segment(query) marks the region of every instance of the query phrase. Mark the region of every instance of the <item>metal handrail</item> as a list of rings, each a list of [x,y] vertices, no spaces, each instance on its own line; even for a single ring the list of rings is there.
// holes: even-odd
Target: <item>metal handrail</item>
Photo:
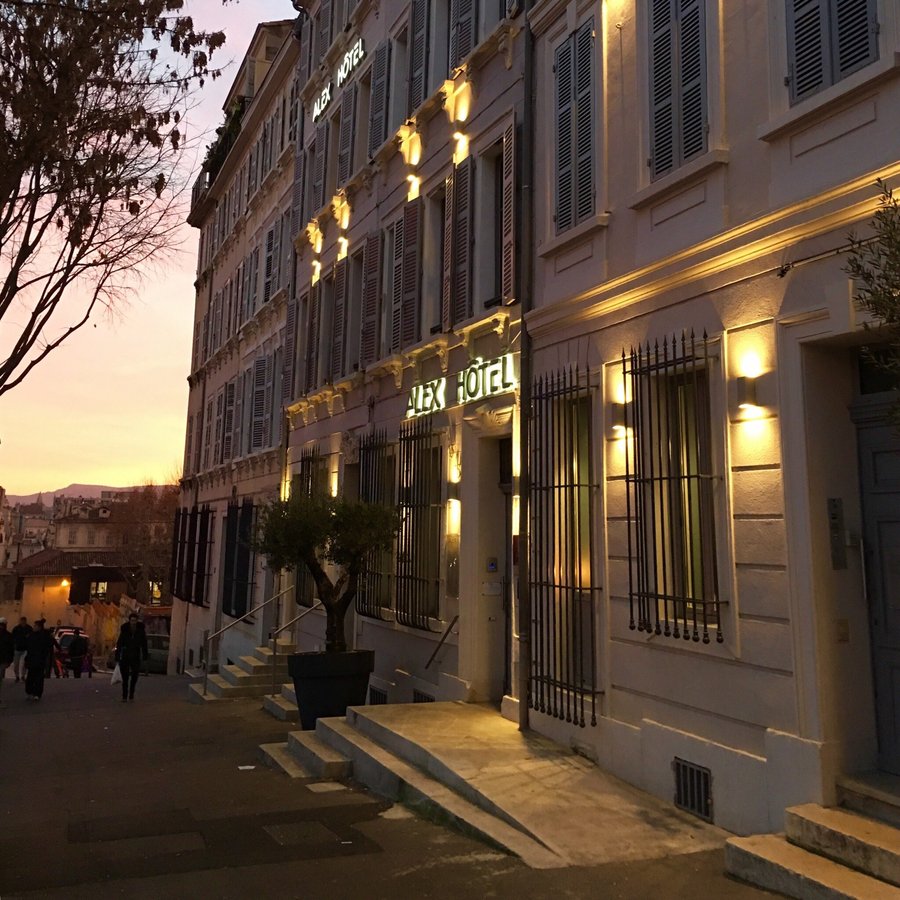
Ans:
[[[317,600],[311,607],[305,609],[293,619],[270,632],[270,639],[272,642],[272,697],[276,697],[277,663],[277,635],[294,624],[315,609],[320,608],[324,608],[321,600]]]
[[[459,615],[455,615],[445,630],[441,638],[427,663],[425,664],[424,669],[428,669],[449,635],[453,627],[457,622],[459,618]]]
[[[258,611],[293,589],[293,584],[287,588],[274,595],[267,600],[255,607],[212,634],[206,634],[204,638],[204,668],[203,695],[207,696],[208,680],[208,676],[211,662],[210,651],[210,642],[234,626],[245,620]]]

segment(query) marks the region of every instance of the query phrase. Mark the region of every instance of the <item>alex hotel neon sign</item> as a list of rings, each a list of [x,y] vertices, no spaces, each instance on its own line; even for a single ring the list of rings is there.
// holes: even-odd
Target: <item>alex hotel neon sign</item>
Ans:
[[[336,78],[337,84],[340,88],[366,55],[362,38],[359,38],[343,56],[337,69]],[[315,99],[313,109],[313,121],[317,120],[324,113],[332,98],[333,83],[329,81]]]
[[[455,394],[448,395],[448,380],[447,376],[412,386],[407,406],[406,418],[412,418],[446,409],[450,406],[459,405],[514,391],[518,384],[514,366],[513,354],[506,354],[498,358],[486,361],[479,357],[472,361],[468,367],[455,375]]]

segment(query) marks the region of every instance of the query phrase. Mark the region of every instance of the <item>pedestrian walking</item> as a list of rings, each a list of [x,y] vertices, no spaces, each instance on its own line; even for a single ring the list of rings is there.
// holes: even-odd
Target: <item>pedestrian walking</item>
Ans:
[[[27,639],[32,630],[25,616],[21,616],[19,623],[12,629],[12,633],[14,644],[14,659],[13,666],[15,677],[15,683],[25,680],[25,667],[24,662],[27,649]]]
[[[14,657],[14,641],[11,633],[7,628],[7,622],[5,618],[0,617],[0,689],[2,689],[3,680],[5,679],[5,670],[12,664]],[[2,695],[0,695],[0,706],[2,706]]]
[[[45,627],[45,619],[40,619],[35,622],[34,628],[28,636],[25,663],[27,675],[25,685],[28,698],[35,701],[40,700],[43,693],[45,676],[50,661],[53,653],[53,636]]]
[[[69,646],[69,661],[74,678],[80,678],[88,650],[88,641],[81,633],[80,628],[75,628],[72,640]]]
[[[116,647],[116,657],[122,678],[122,702],[133,701],[135,688],[142,660],[146,661],[149,655],[145,629],[143,624],[136,613],[130,613],[127,622],[122,625]]]

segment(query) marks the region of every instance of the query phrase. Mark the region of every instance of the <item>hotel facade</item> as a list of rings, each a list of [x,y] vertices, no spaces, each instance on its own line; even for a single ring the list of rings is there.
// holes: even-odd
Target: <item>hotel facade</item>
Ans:
[[[294,86],[293,153],[257,214],[260,243],[270,214],[290,208],[291,277],[251,345],[281,347],[280,392],[286,417],[278,449],[234,456],[219,474],[186,469],[184,510],[210,504],[208,595],[192,620],[228,621],[222,604],[231,508],[288,490],[341,492],[398,507],[402,518],[395,550],[371,562],[351,626],[354,645],[376,650],[369,702],[478,700],[593,758],[608,771],[738,833],[781,830],[786,805],[834,801],[840,777],[873,769],[900,774],[895,670],[900,440],[884,418],[895,396],[862,346],[875,343],[845,271],[849,231],[864,233],[877,204],[876,178],[895,184],[900,173],[900,13],[890,0],[768,0],[752,11],[696,0],[589,3],[541,1],[524,10],[513,4],[322,5],[280,47],[267,77]],[[324,628],[315,609],[290,630],[302,650],[322,646]],[[260,600],[286,587],[249,559]],[[220,174],[206,189],[204,222],[222,205]],[[269,629],[259,621],[231,629],[261,643]],[[250,341],[223,384],[249,371]],[[292,586],[301,605],[315,602],[305,578]],[[210,387],[190,408],[209,410]],[[215,272],[197,310],[218,290]]]

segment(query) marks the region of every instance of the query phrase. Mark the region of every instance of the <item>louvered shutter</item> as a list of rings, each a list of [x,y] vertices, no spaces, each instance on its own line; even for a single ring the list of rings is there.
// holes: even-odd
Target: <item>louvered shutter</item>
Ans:
[[[265,252],[264,275],[262,303],[267,303],[271,298],[273,291],[273,283],[275,252],[274,247],[274,225],[267,230],[265,237]]]
[[[210,456],[212,445],[212,431],[213,421],[214,401],[211,399],[207,401],[204,419],[203,461],[203,470],[210,468]]]
[[[829,60],[830,56],[828,33],[828,0],[787,0],[787,26],[790,91],[791,101],[795,102],[816,92],[831,81]]]
[[[194,417],[192,413],[188,417],[185,442],[185,448],[183,466],[183,475],[187,476],[191,474],[190,465],[191,465]]]
[[[347,291],[347,267],[348,261],[346,257],[337,262],[335,268],[333,295],[332,326],[331,369],[330,373],[332,382],[339,380],[345,373],[345,355],[344,326],[346,313]]]
[[[705,0],[681,0],[679,27],[679,88],[680,154],[679,163],[683,163],[706,151],[707,121],[705,17]]]
[[[363,288],[361,318],[360,351],[360,368],[364,370],[375,361],[377,352],[379,299],[381,284],[381,235],[379,231],[368,236],[364,247],[363,268]]]
[[[197,541],[198,509],[195,505],[190,511],[187,517],[188,524],[186,538],[186,549],[183,572],[182,598],[191,602],[199,602],[194,593],[194,567],[197,549]]]
[[[390,44],[386,40],[376,48],[372,68],[369,117],[368,156],[372,158],[387,138],[388,81],[390,56]]]
[[[557,48],[555,56],[556,107],[556,230],[559,234],[574,225],[574,210],[573,127],[572,114],[574,71],[574,41],[570,37]]]
[[[650,132],[651,154],[651,177],[655,178],[671,170],[675,164],[675,121],[674,117],[675,89],[674,74],[675,0],[652,0],[650,24],[650,91],[651,127]]]
[[[355,82],[346,87],[342,95],[340,113],[338,160],[337,164],[338,168],[337,181],[339,186],[343,186],[349,179],[352,173],[353,159],[353,150],[355,131],[357,87]]]
[[[469,56],[475,45],[477,22],[476,16],[477,8],[475,0],[454,0],[451,4],[451,16],[456,16],[451,22],[451,68],[456,68]]]
[[[402,296],[401,301],[401,347],[407,347],[419,340],[420,295],[419,288],[421,282],[420,257],[422,202],[419,198],[406,203],[403,218]]]
[[[236,379],[235,396],[235,404],[232,435],[232,452],[233,458],[240,458],[245,454],[244,444],[244,437],[245,433],[243,419],[245,386],[247,378],[246,372],[239,372]]]
[[[196,414],[195,425],[194,454],[192,469],[193,473],[197,473],[201,470],[202,438],[204,425],[203,406],[201,405]]]
[[[593,76],[594,35],[593,19],[580,27],[575,37],[574,96],[576,106],[575,121],[575,198],[576,222],[581,222],[594,214],[594,175]]]
[[[272,294],[274,295],[280,288],[282,284],[281,275],[281,243],[282,221],[279,216],[272,225],[273,239],[272,266]]]
[[[295,239],[302,229],[303,203],[305,168],[305,154],[301,142],[298,140],[295,146],[294,171],[294,177],[292,193],[291,220],[291,240]]]
[[[225,385],[225,407],[223,429],[223,460],[228,461],[232,459],[233,455],[233,440],[236,386],[236,379],[232,379]]]
[[[877,36],[878,32],[877,17],[877,0],[834,0],[834,38],[835,80],[839,80],[878,59]]]
[[[501,295],[503,303],[510,304],[515,298],[515,208],[516,204],[515,177],[516,166],[515,153],[515,144],[516,124],[513,116],[505,129],[503,138],[502,163],[501,260]]]
[[[455,168],[454,181],[453,272],[453,312],[454,324],[470,319],[473,314],[471,276],[472,263],[471,242],[471,229],[473,205],[474,170],[474,158],[470,156]]]
[[[204,605],[206,597],[206,585],[210,516],[210,511],[208,507],[204,507],[200,512],[197,536],[197,544],[194,585],[194,603]]]
[[[424,101],[426,94],[428,52],[429,0],[412,0],[410,16],[410,49],[409,54],[408,115],[412,115]]]
[[[224,551],[222,609],[225,614],[230,616],[234,615],[234,590],[236,549],[237,545],[238,507],[236,503],[229,503],[226,512],[224,531]]]
[[[310,76],[312,41],[312,23],[308,14],[304,17],[300,32],[299,49],[298,72],[299,88],[302,90]]]
[[[283,403],[288,403],[294,398],[294,381],[298,303],[297,299],[291,299],[287,306],[285,336],[285,349],[281,399]]]
[[[452,326],[453,257],[453,233],[454,211],[453,203],[454,187],[454,175],[452,171],[445,180],[445,186],[442,261],[441,321],[443,332],[449,332]]]
[[[215,419],[213,443],[213,457],[212,461],[213,465],[219,465],[222,461],[222,446],[224,411],[224,390],[220,390],[217,394],[215,402]]]
[[[252,499],[244,498],[241,506],[237,538],[233,615],[238,618],[247,612],[250,589],[252,584],[251,547],[253,535],[254,507]]]
[[[261,450],[265,446],[266,428],[266,417],[267,357],[259,357],[254,361],[253,368],[252,397],[252,416],[250,450],[254,452]]]
[[[290,232],[291,218],[290,213],[286,211],[283,215],[282,224],[281,286],[290,290],[293,274],[294,247]],[[294,291],[291,295],[295,295]]]
[[[170,560],[169,583],[171,591],[180,598],[179,583],[179,570],[178,566],[182,552],[181,537],[181,531],[182,509],[177,507],[174,514]]]
[[[325,205],[325,181],[328,140],[328,120],[319,123],[316,128],[315,149],[312,190],[314,211],[320,210]]]
[[[200,362],[199,356],[200,352],[200,340],[201,326],[200,322],[195,322],[194,326],[194,330],[192,354],[192,364],[191,368],[192,372],[196,371],[199,368]]]
[[[318,44],[316,58],[317,64],[321,63],[331,43],[332,29],[332,15],[333,7],[332,0],[321,0],[317,21],[318,27]]]
[[[401,345],[401,326],[403,283],[403,251],[404,243],[403,218],[401,217],[393,224],[393,252],[391,276],[391,336],[389,353],[397,353]]]
[[[306,359],[306,392],[312,391],[318,385],[318,361],[320,322],[320,304],[321,282],[318,282],[310,288],[308,303],[308,326],[307,335],[308,341]]]
[[[275,377],[274,358],[272,354],[265,357],[265,384],[263,400],[263,414],[262,447],[265,448],[271,446],[272,438],[271,422],[274,399],[274,383]]]

